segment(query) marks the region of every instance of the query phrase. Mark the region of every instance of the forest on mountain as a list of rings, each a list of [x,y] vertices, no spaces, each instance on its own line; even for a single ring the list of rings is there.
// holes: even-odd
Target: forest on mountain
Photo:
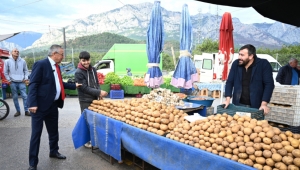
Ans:
[[[78,58],[80,51],[88,51],[91,55],[91,64],[94,65],[97,61],[101,60],[106,53],[115,43],[130,44],[145,44],[147,40],[141,41],[134,40],[121,35],[106,32],[98,34],[75,38],[66,42],[66,57],[63,61],[69,62],[73,62],[76,67],[79,61]],[[300,59],[300,45],[291,45],[287,46],[284,46],[280,49],[257,48],[257,54],[268,54],[272,56],[278,60],[281,65],[286,65],[290,58]],[[178,61],[180,43],[177,41],[165,41],[163,50],[162,54],[163,70],[170,71],[174,70],[175,66]],[[198,54],[199,55],[203,53],[217,53],[219,48],[219,42],[210,39],[206,39],[200,44],[195,44],[192,49],[192,55]],[[33,65],[34,61],[36,61],[46,57],[48,53],[48,50],[43,50],[37,51],[33,53],[32,50],[26,50],[22,52],[21,57],[25,59],[28,65],[28,68],[31,69]],[[236,53],[240,50],[236,47],[235,51]]]

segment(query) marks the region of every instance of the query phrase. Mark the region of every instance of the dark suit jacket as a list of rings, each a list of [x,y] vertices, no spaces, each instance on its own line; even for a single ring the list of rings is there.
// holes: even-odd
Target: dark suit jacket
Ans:
[[[261,104],[262,101],[269,102],[271,98],[274,87],[274,82],[272,74],[272,68],[270,64],[267,60],[258,58],[256,58],[255,61],[254,65],[252,69],[252,73],[250,83],[249,89],[250,93],[250,97],[251,107],[254,108],[258,108],[262,105]],[[238,65],[238,60],[235,60],[232,64],[232,65],[228,78],[226,82],[225,93],[225,97],[232,97],[232,103],[236,105],[239,105],[240,97],[241,99],[242,87],[242,67]],[[232,91],[233,89],[233,93],[232,95]]]
[[[291,85],[292,75],[292,69],[293,69],[298,73],[298,77],[300,77],[300,72],[297,68],[293,68],[288,64],[280,68],[278,73],[276,77],[276,81],[283,85]],[[299,85],[299,82],[298,83]]]
[[[37,111],[42,112],[47,110],[51,106],[54,101],[56,94],[56,86],[54,74],[49,60],[48,57],[47,58],[36,62],[33,66],[31,75],[30,76],[30,83],[29,85],[27,101],[28,107],[38,107]],[[75,84],[67,83],[63,83],[65,89],[70,89],[74,90],[76,89],[76,85]],[[61,95],[57,101],[57,103],[59,108],[62,108],[64,103],[61,97]]]

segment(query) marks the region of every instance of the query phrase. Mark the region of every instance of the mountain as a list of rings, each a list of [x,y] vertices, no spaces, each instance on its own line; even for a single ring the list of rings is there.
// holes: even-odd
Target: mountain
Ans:
[[[72,22],[72,24],[65,27],[66,39],[69,40],[84,36],[107,32],[122,35],[137,40],[146,40],[146,33],[148,26],[153,5],[151,2],[132,5],[128,4],[107,12],[91,15],[83,19],[79,19]],[[245,24],[241,23],[238,18],[233,18],[234,33],[233,31],[235,47],[241,46],[247,43],[251,43],[257,47],[272,48],[279,48],[283,45],[295,44],[300,43],[300,29],[293,26],[277,22],[270,24],[265,23]],[[219,27],[222,17],[220,16],[209,14],[198,14],[191,16],[193,27],[194,43],[201,43],[204,39],[209,38],[217,41],[219,37]],[[164,22],[165,35],[165,39],[179,41],[181,12],[169,11],[162,7],[162,14]],[[62,30],[52,30],[51,32],[43,34],[41,38],[34,42],[30,48],[46,46],[55,43],[62,43],[63,39],[63,35]]]
[[[28,31],[30,32],[25,31],[27,32],[22,32],[6,40],[7,42],[17,44],[19,47],[24,48],[31,46],[35,41],[41,38],[42,34],[43,33],[32,32]]]
[[[5,41],[0,41],[0,48],[9,50],[10,51],[14,49],[15,48],[19,49],[21,51],[24,49],[18,45],[17,44]]]

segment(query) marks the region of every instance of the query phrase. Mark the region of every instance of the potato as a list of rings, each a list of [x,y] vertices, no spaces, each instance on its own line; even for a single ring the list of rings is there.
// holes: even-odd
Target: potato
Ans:
[[[293,138],[296,139],[300,139],[300,134],[293,134]]]
[[[270,131],[267,131],[266,135],[268,138],[272,138],[275,134],[276,133],[272,130],[268,130]]]
[[[250,138],[247,134],[246,136],[245,134],[243,142],[244,140],[245,144],[246,142],[250,142]]]
[[[287,165],[289,165],[293,164],[293,158],[289,156],[285,156],[282,158],[282,162],[286,164]]]
[[[219,152],[224,152],[224,147],[220,145],[218,146],[217,146],[216,150]]]
[[[262,165],[264,165],[266,160],[265,159],[264,157],[256,157],[256,162]]]
[[[253,127],[255,128],[253,129],[255,133],[259,133],[263,131],[261,130],[263,130],[261,126],[255,126],[257,127]]]
[[[224,157],[230,159],[231,159],[232,155],[232,154],[225,153]]]
[[[231,160],[236,161],[238,160],[238,156],[236,155],[232,155]]]
[[[238,142],[237,145],[238,147],[243,146],[245,146],[245,144],[242,140],[241,142]]]
[[[274,149],[278,150],[283,148],[283,145],[280,143],[274,143],[273,148],[276,148]]]
[[[300,143],[300,141],[296,139],[293,139],[289,142],[291,142],[291,146],[295,147],[293,148],[298,148]]]
[[[271,139],[267,137],[265,137],[264,139],[263,137],[263,141],[265,144],[269,144],[268,145],[272,143]]]
[[[255,161],[256,158],[255,155],[248,155],[249,159],[252,159],[250,160]]]
[[[247,147],[246,149],[246,153],[249,155],[253,155],[255,151],[256,150],[252,147]]]
[[[283,141],[282,140],[278,135],[274,135],[272,138],[272,142],[274,143],[278,143]]]
[[[253,166],[254,163],[253,162],[251,159],[247,159],[244,161],[244,165],[245,164],[249,166]]]
[[[259,151],[255,151],[254,155],[257,157],[261,157],[262,155],[262,151],[260,149]]]
[[[263,146],[259,143],[254,143],[254,145],[253,146],[256,151],[260,151],[262,147]]]
[[[276,162],[280,162],[282,160],[282,156],[281,155],[277,153],[273,153],[272,155],[272,159]]]
[[[300,158],[300,149],[294,149],[292,152],[293,156],[297,158]]]
[[[235,142],[240,143],[238,142],[243,142],[244,140],[244,138],[240,136],[235,137],[232,135],[234,139]]]
[[[260,137],[256,137],[253,141],[255,143],[261,143],[261,138]]]
[[[281,170],[287,170],[287,166],[283,163],[281,162],[277,162],[276,164],[275,162],[275,167]]]
[[[168,126],[164,124],[160,124],[160,129],[164,131],[168,130]],[[198,135],[196,136],[199,136],[199,132]]]
[[[294,134],[290,131],[286,131],[285,134],[287,137],[292,137],[293,135]]]
[[[250,128],[244,128],[244,131],[243,131],[245,135],[251,135],[252,131],[252,129]]]
[[[232,150],[233,149],[237,148],[237,143],[235,142],[231,143],[230,142],[229,146]]]
[[[219,156],[224,156],[225,154],[225,152],[219,152]]]
[[[284,133],[280,133],[282,134],[279,134],[279,136],[283,141],[287,141],[287,137]]]
[[[206,148],[207,153],[208,152],[212,152],[212,148],[210,147],[208,148]]]
[[[244,146],[239,146],[239,152],[241,153],[245,153],[246,151],[246,147]]]
[[[299,167],[298,167],[294,165],[289,165],[288,168],[288,170],[299,170]]]
[[[232,135],[230,135],[226,137],[226,140],[230,143],[234,142],[234,139]]]
[[[238,155],[239,153],[239,152],[238,148],[234,148],[236,149],[233,149],[233,153],[234,155]]]
[[[225,147],[225,152],[228,153],[232,154],[233,150],[232,149],[227,147],[226,149]]]
[[[245,153],[239,153],[238,156],[239,158],[244,159],[248,158],[248,155]]]
[[[275,164],[274,160],[271,158],[267,158],[266,161],[266,165],[273,167]]]
[[[271,158],[272,154],[272,152],[268,150],[264,150],[263,152],[263,156],[266,158]]]
[[[240,126],[238,125],[236,125],[232,127],[231,130],[233,133],[237,133],[240,129]]]
[[[266,165],[263,167],[263,170],[272,170],[272,168],[270,166]]]
[[[292,152],[294,149],[294,147],[289,145],[287,145],[283,147],[285,148],[283,149],[286,149],[288,153],[292,153]]]
[[[266,133],[264,132],[260,132],[258,135],[258,137],[262,138],[266,137]]]
[[[294,158],[293,162],[295,166],[296,165],[298,167],[300,167],[300,158]]]
[[[262,170],[263,168],[264,167],[260,164],[254,164],[253,167],[259,170]]]
[[[281,155],[282,156],[286,156],[288,152],[287,151],[287,150],[283,148],[283,149],[278,150],[277,153]]]
[[[290,144],[290,142],[288,141],[283,141],[281,142],[283,146],[291,145]]]
[[[255,144],[252,142],[246,142],[245,145],[247,147],[251,147]]]
[[[245,160],[246,159],[238,159],[238,162],[244,164]]]

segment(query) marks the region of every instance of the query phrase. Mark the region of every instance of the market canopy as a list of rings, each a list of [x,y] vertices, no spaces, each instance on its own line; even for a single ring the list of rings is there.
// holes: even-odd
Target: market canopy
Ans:
[[[295,0],[242,0],[195,0],[198,1],[205,2],[214,4],[221,5],[236,7],[251,7],[253,8],[259,13],[263,16],[277,21],[292,25],[299,27],[300,26],[299,7],[299,1]]]
[[[6,34],[0,35],[0,42],[10,38],[20,33],[19,31],[18,33]]]

